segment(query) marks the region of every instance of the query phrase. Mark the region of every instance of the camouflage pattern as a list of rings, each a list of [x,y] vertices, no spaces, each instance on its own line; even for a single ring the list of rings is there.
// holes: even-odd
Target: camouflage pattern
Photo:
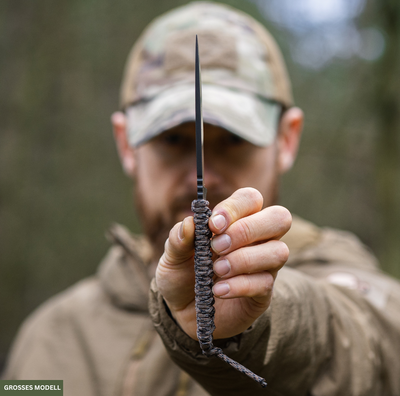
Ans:
[[[138,146],[165,130],[185,122],[194,121],[194,60],[195,36],[198,34],[203,87],[203,116],[205,122],[220,126],[259,146],[266,146],[272,143],[275,138],[281,105],[289,106],[293,103],[289,80],[279,49],[267,31],[257,22],[247,15],[227,6],[208,2],[195,2],[171,11],[155,20],[145,31],[134,46],[127,63],[121,93],[121,106],[127,111],[129,139],[132,146]]]
[[[211,85],[203,85],[203,118],[205,122],[222,127],[256,145],[264,146],[272,143],[277,127],[280,110],[280,106],[274,103],[269,103],[254,99],[253,95],[246,93],[240,93],[233,91],[229,91],[220,87]],[[192,86],[177,86],[161,93],[156,99],[149,102],[140,102],[127,109],[128,118],[130,143],[134,145],[139,145],[166,130],[185,122],[193,121],[195,116],[194,101],[194,85]],[[263,133],[255,133],[257,130]]]

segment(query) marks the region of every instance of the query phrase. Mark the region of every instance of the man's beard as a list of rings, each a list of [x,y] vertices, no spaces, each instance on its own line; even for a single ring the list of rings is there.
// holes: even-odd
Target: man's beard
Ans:
[[[140,184],[138,183],[135,190],[135,202],[137,212],[141,221],[143,231],[151,243],[154,253],[153,260],[158,261],[164,251],[164,245],[169,235],[169,233],[175,224],[183,220],[185,218],[181,214],[191,210],[191,202],[197,198],[195,190],[193,194],[186,194],[178,196],[171,202],[168,209],[163,212],[155,212],[149,208],[143,195],[141,192]],[[210,203],[209,207],[212,209],[215,205],[228,197],[231,193],[226,193],[224,194],[217,194],[213,196],[211,194],[207,197]]]
[[[153,261],[158,261],[162,254],[163,254],[165,241],[167,240],[169,233],[172,228],[179,220],[175,220],[177,217],[177,212],[182,211],[182,205],[187,203],[188,200],[190,208],[190,203],[193,197],[186,197],[184,201],[183,198],[178,201],[174,201],[169,210],[165,210],[164,212],[156,212],[147,206],[147,202],[143,195],[140,187],[140,183],[136,183],[135,198],[136,209],[141,222],[143,232],[149,240],[152,246],[154,254],[153,255]]]
[[[174,225],[184,219],[180,214],[190,210],[192,201],[197,199],[196,192],[192,194],[185,194],[175,197],[169,206],[169,209],[164,212],[156,212],[149,207],[142,193],[140,184],[137,180],[135,191],[135,199],[136,209],[141,222],[143,231],[151,243],[153,250],[153,262],[158,262],[164,251],[164,246],[170,231]],[[220,191],[214,192],[210,191],[207,195],[207,199],[210,203],[209,207],[211,210],[219,203],[230,196],[235,191],[228,191],[224,192]],[[264,197],[264,207],[270,206],[276,204],[278,199],[278,190],[279,180],[278,177],[272,182],[268,193],[268,197]]]

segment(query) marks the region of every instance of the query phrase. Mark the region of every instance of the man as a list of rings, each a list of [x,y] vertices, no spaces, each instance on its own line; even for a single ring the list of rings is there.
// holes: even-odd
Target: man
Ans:
[[[366,395],[400,395],[400,317],[398,313],[400,290],[398,283],[379,272],[376,261],[353,235],[319,227],[290,215],[286,209],[276,206],[279,176],[291,167],[295,159],[303,121],[302,110],[294,107],[288,78],[278,48],[270,35],[254,19],[231,8],[213,3],[199,2],[172,11],[154,21],[137,42],[128,60],[122,87],[122,111],[112,116],[115,139],[125,172],[136,181],[137,203],[147,237],[132,237],[122,226],[116,226],[109,232],[114,245],[102,263],[96,276],[81,282],[43,305],[23,326],[13,348],[6,373],[9,379],[63,379],[66,395]],[[203,83],[203,105],[205,125],[205,181],[212,210],[209,226],[213,233],[216,310],[215,344],[223,348],[227,355],[266,378],[268,385],[265,390],[220,360],[203,356],[196,340],[193,261],[194,227],[189,207],[196,194],[193,73],[194,36],[199,36]]]

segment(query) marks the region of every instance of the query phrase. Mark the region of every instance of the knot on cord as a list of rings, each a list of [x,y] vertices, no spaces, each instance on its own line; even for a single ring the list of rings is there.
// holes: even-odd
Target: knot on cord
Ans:
[[[194,212],[195,234],[195,254],[194,259],[195,281],[195,303],[197,326],[197,335],[203,354],[209,357],[214,355],[229,364],[237,370],[245,374],[257,382],[264,387],[267,385],[266,381],[242,365],[233,360],[223,353],[222,349],[213,345],[213,333],[215,329],[214,318],[215,313],[214,302],[215,302],[212,290],[213,284],[213,265],[211,247],[211,240],[212,234],[208,225],[208,221],[212,211],[208,207],[209,201],[202,199],[192,201],[192,211]]]

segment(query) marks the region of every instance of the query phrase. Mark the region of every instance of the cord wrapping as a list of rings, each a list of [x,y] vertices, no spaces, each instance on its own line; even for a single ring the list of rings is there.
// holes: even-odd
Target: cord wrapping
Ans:
[[[215,301],[212,290],[213,284],[213,265],[211,247],[211,240],[212,234],[208,225],[208,220],[211,215],[211,211],[208,206],[209,202],[203,199],[199,199],[192,202],[192,211],[194,212],[195,234],[195,254],[194,258],[195,280],[195,305],[197,325],[197,335],[202,352],[207,356],[216,356],[230,365],[239,371],[245,374],[257,382],[264,388],[267,384],[265,380],[223,353],[222,349],[213,345],[213,333],[215,329],[214,319],[215,313],[214,305]]]

